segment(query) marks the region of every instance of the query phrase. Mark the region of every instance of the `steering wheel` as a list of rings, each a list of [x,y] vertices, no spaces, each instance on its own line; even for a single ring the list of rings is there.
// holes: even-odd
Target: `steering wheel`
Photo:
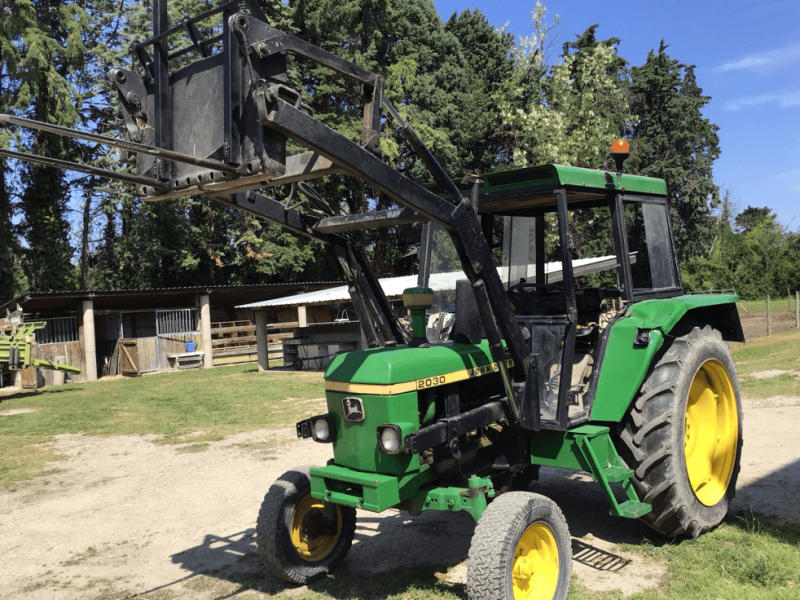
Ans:
[[[530,313],[543,314],[559,314],[564,312],[564,306],[563,291],[549,284],[530,283],[523,278],[520,282],[510,287],[508,294],[520,314]]]
[[[536,293],[542,293],[546,294],[550,292],[557,291],[552,285],[544,283],[537,283],[527,282],[525,278],[521,278],[519,283],[515,284],[509,288],[509,293],[521,293],[525,294]]]

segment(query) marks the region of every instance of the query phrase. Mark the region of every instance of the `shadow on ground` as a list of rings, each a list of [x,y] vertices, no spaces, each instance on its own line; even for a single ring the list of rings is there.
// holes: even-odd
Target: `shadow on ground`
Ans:
[[[382,598],[414,589],[466,599],[464,583],[448,583],[446,572],[467,559],[475,522],[465,513],[426,512],[417,518],[393,509],[379,516],[359,510],[354,545],[340,571],[322,581],[312,584],[310,589],[337,599],[362,598]],[[565,514],[573,539],[573,555],[576,562],[599,571],[618,573],[626,569],[627,561],[608,549],[615,544],[648,545],[659,546],[669,542],[636,521],[613,516],[609,512],[609,505],[599,486],[583,473],[553,468],[543,468],[539,479],[530,489],[552,498]],[[170,588],[178,583],[196,590],[216,591],[215,598],[229,598],[250,589],[273,594],[297,588],[268,574],[260,563],[254,528],[227,535],[207,534],[202,543],[172,556],[172,561],[188,571],[187,577],[156,589]],[[800,491],[800,460],[740,488],[738,494],[743,502],[736,501],[739,508],[768,493],[779,507],[794,506]],[[729,520],[748,528],[747,515],[739,514]],[[762,513],[764,506],[752,506],[754,510]],[[464,582],[462,573],[454,580]]]
[[[38,396],[42,393],[40,390],[11,391],[11,387],[6,389],[0,389],[0,404],[7,401]],[[80,391],[84,388],[72,387],[52,387],[45,390],[49,394],[58,394]]]
[[[380,598],[402,593],[413,587],[421,591],[449,592],[454,598],[466,598],[464,585],[447,583],[443,577],[448,569],[466,560],[474,523],[466,513],[448,514],[430,512],[415,518],[398,511],[390,511],[381,516],[360,512],[353,546],[343,566],[332,576],[310,585],[310,589],[334,598],[343,599],[357,597]],[[189,572],[187,577],[141,593],[151,593],[180,584],[191,589],[217,592],[215,598],[230,598],[249,589],[274,594],[297,588],[274,577],[263,568],[258,553],[254,528],[224,536],[207,534],[202,543],[172,556],[171,560]],[[209,578],[222,583],[215,589]]]
[[[445,577],[449,569],[466,561],[474,528],[473,519],[465,513],[426,512],[417,518],[393,509],[379,516],[360,510],[354,545],[340,571],[309,588],[337,599],[358,597],[381,598],[405,592],[412,588],[450,594],[455,598],[466,598],[463,574]],[[542,468],[540,480],[530,489],[550,497],[558,503],[564,513],[573,536],[582,539],[572,541],[575,561],[599,571],[618,572],[626,568],[626,560],[592,542],[593,537],[611,544],[660,544],[664,541],[637,522],[609,515],[608,503],[597,484],[584,475],[561,469]],[[192,579],[210,578],[222,584],[215,598],[228,598],[247,590],[255,590],[273,594],[297,588],[267,574],[259,559],[254,528],[226,535],[207,534],[203,543],[171,556],[172,561],[189,572],[186,578],[161,587],[168,588],[178,583],[197,589],[203,587]]]
[[[800,460],[796,460],[744,485],[739,484],[732,508],[737,511],[750,511],[767,515],[780,519],[800,523]]]

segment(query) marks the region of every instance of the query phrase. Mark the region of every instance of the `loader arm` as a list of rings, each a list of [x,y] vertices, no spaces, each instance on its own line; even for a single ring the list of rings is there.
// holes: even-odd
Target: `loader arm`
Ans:
[[[132,183],[146,200],[158,200],[192,194],[204,195],[324,243],[348,286],[369,346],[403,343],[408,340],[368,263],[366,254],[348,230],[415,221],[431,221],[441,224],[452,238],[463,270],[472,285],[495,360],[504,366],[506,351],[513,361],[514,381],[524,382],[530,357],[476,213],[414,131],[383,96],[383,77],[268,25],[258,7],[247,1],[251,14],[240,12],[238,2],[228,2],[170,27],[167,17],[167,0],[153,0],[153,38],[132,45],[145,76],[118,67],[109,71],[109,79],[117,91],[126,131],[122,141],[9,116],[0,116],[0,122],[28,127],[120,148],[123,160],[136,163],[136,174],[118,173],[6,150],[6,155],[63,168],[72,168]],[[349,215],[346,227],[335,224],[340,217],[331,213],[322,218],[294,209],[256,190],[292,182],[298,182],[338,172],[360,178],[404,207],[404,211]],[[364,102],[361,138],[356,143],[311,116],[299,92],[287,86],[286,52],[325,66],[361,84]],[[384,109],[450,199],[439,197],[382,161],[379,141]],[[195,23],[217,14],[222,16],[221,34],[203,40]],[[183,32],[192,40],[192,46],[170,53],[168,39]],[[170,61],[195,51],[201,59],[172,71]],[[309,149],[306,154],[290,155],[286,150],[287,138]],[[513,405],[512,383],[503,367],[506,390]],[[222,42],[221,52],[209,53],[210,44]]]

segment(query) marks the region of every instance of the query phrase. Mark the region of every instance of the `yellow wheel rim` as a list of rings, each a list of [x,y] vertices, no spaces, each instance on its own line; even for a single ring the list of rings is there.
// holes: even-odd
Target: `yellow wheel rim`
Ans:
[[[514,600],[552,600],[555,594],[558,582],[559,564],[558,549],[555,537],[550,528],[542,523],[534,523],[526,529],[517,545],[514,558],[512,576]]]
[[[739,426],[736,399],[730,377],[724,366],[716,360],[709,360],[702,365],[695,375],[690,388],[685,417],[685,456],[688,475],[693,491],[700,502],[707,506],[714,506],[723,498],[728,488],[733,471],[737,448]]]
[[[336,520],[327,519],[324,514],[324,502],[312,498],[310,494],[302,499],[295,508],[292,518],[291,531],[291,541],[299,557],[307,562],[316,562],[325,558],[335,547],[342,529],[342,517],[340,507],[336,506]]]

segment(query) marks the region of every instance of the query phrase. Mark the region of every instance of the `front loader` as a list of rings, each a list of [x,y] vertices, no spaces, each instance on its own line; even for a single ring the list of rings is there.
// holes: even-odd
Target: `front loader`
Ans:
[[[291,469],[270,486],[257,517],[258,547],[266,568],[286,581],[303,584],[327,575],[343,562],[353,540],[359,510],[378,513],[394,507],[416,516],[427,510],[467,511],[477,523],[469,553],[467,589],[470,599],[566,599],[571,573],[571,543],[566,519],[553,501],[532,491],[541,465],[588,471],[604,491],[613,515],[639,520],[666,536],[696,536],[720,524],[734,495],[742,442],[742,415],[739,389],[727,342],[744,340],[733,295],[685,295],[680,277],[663,181],[623,173],[627,143],[616,141],[611,151],[618,167],[612,172],[548,165],[469,176],[456,185],[383,93],[383,78],[270,26],[256,2],[228,2],[171,26],[165,0],[154,0],[153,38],[133,45],[137,66],[110,70],[125,126],[119,140],[4,115],[0,121],[116,147],[136,173],[111,172],[10,151],[0,154],[129,181],[147,201],[199,193],[323,243],[347,285],[369,349],[336,356],[325,373],[326,413],[297,422],[297,436],[331,446],[333,456],[326,465]],[[463,274],[452,292],[457,315],[449,339],[429,339],[425,322],[435,300],[427,265],[421,262],[418,286],[404,291],[405,314],[397,314],[380,286],[356,231],[417,222],[441,226],[452,242]],[[300,92],[288,86],[286,54],[322,65],[361,84],[364,103],[361,139],[352,141],[311,116]],[[337,215],[306,181],[335,173],[357,177],[397,204],[396,209]],[[381,159],[380,135],[391,125],[427,167],[435,184],[424,188]],[[302,209],[277,200],[269,189],[292,184],[307,198]],[[203,38],[196,24],[218,14],[223,18],[215,35]],[[589,223],[600,240],[589,245],[580,230]],[[298,155],[287,151],[287,139],[309,150]],[[581,257],[581,247],[592,246],[605,254]],[[420,255],[430,255],[431,235],[425,235]],[[503,246],[503,264],[496,266],[493,252]]]

